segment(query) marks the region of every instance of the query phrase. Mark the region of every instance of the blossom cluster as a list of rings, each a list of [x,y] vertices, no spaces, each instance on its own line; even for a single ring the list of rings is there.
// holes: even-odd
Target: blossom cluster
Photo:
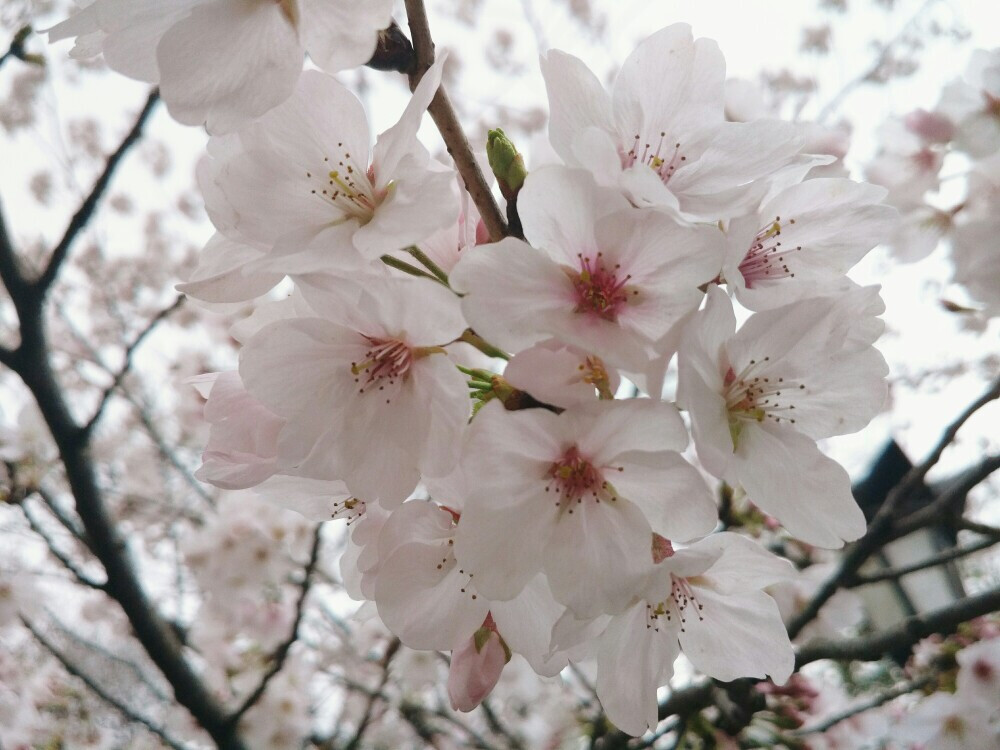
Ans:
[[[895,225],[884,188],[812,173],[832,159],[810,152],[806,130],[778,119],[725,120],[725,62],[717,45],[678,23],[650,35],[625,61],[610,93],[579,58],[554,50],[540,60],[550,104],[549,138],[560,162],[526,171],[501,134],[491,137],[491,163],[521,166],[496,172],[502,192],[516,210],[523,235],[490,242],[452,164],[433,158],[416,134],[441,80],[444,53],[423,76],[396,124],[371,140],[364,106],[329,72],[366,62],[391,3],[213,0],[134,5],[134,18],[115,0],[98,0],[52,32],[76,37],[80,55],[102,50],[112,68],[160,84],[167,107],[181,122],[206,124],[212,136],[197,177],[215,232],[183,292],[208,303],[256,302],[254,313],[231,330],[241,347],[239,370],[199,378],[211,431],[198,477],[226,490],[250,489],[316,520],[344,517],[352,528],[341,570],[350,595],[373,602],[382,621],[409,648],[452,652],[448,690],[454,709],[470,711],[491,691],[506,663],[518,654],[540,675],[555,675],[571,663],[596,663],[596,690],[612,722],[636,735],[657,724],[656,690],[670,681],[679,654],[710,677],[789,679],[795,660],[778,605],[766,588],[795,578],[793,566],[747,536],[721,530],[710,482],[737,488],[803,543],[833,549],[864,534],[865,524],[844,469],[820,450],[817,440],[860,430],[883,407],[887,366],[874,344],[882,329],[879,289],[855,285],[846,275]],[[302,72],[303,48],[322,70]],[[294,291],[276,300],[280,282]]]
[[[931,110],[918,109],[884,124],[881,135],[882,148],[867,170],[868,179],[889,189],[888,201],[899,209],[903,218],[888,242],[897,258],[904,262],[919,261],[933,252],[943,240],[949,244],[954,282],[965,288],[971,307],[989,317],[1000,315],[1000,255],[995,251],[995,239],[1000,226],[1000,49],[980,50],[974,51],[963,77],[946,85],[936,106]]]

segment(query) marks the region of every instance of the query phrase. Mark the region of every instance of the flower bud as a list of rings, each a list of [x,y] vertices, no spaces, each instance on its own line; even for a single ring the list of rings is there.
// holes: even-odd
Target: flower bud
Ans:
[[[505,665],[511,659],[511,652],[497,631],[491,615],[487,615],[485,622],[474,634],[457,649],[453,651],[447,686],[450,701],[453,709],[464,712],[469,712],[476,708],[495,686]]]
[[[509,201],[517,195],[528,173],[521,155],[502,130],[498,128],[489,131],[487,142],[487,155],[490,166],[496,177],[504,198]]]

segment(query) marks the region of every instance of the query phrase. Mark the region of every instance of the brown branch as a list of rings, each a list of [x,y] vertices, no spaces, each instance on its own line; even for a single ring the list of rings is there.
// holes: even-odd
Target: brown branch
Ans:
[[[796,669],[806,664],[823,659],[873,661],[881,658],[891,651],[910,646],[933,634],[950,634],[961,624],[981,616],[1000,610],[1000,587],[974,596],[967,597],[945,607],[907,618],[896,625],[876,633],[843,640],[816,639],[797,650]]]
[[[888,580],[893,580],[915,572],[946,563],[989,548],[1000,543],[1000,537],[991,537],[969,545],[951,547],[913,564],[886,569],[870,574],[855,574],[848,584],[850,588]]]
[[[174,750],[188,750],[187,746],[169,735],[165,729],[146,717],[139,714],[104,690],[100,683],[93,679],[80,667],[73,662],[54,645],[33,623],[22,617],[22,622],[43,648],[55,657],[69,674],[79,679],[99,698],[121,714],[129,721],[140,725],[162,740],[167,745]]]
[[[829,717],[821,722],[793,731],[794,736],[800,736],[825,732],[837,724],[867,711],[883,705],[899,697],[921,689],[930,683],[933,679],[933,675],[925,675],[919,678],[907,681],[881,692],[865,701],[855,705]]]
[[[493,243],[509,235],[507,224],[481,171],[450,99],[442,85],[438,90],[428,109],[465,184],[466,188],[476,205]],[[405,4],[414,52],[414,66],[409,75],[411,91],[415,88],[426,71],[434,63],[434,46],[423,0],[405,0]]]
[[[104,390],[93,415],[83,428],[84,435],[90,435],[101,417],[113,393],[122,383],[131,368],[133,356],[136,350],[150,333],[156,328],[158,324],[167,318],[183,304],[186,298],[184,295],[179,295],[172,304],[158,312],[125,348],[122,364],[113,377],[112,383]]]
[[[945,430],[934,448],[924,461],[913,467],[889,493],[873,519],[865,535],[847,549],[835,573],[817,591],[806,607],[792,620],[788,627],[789,637],[794,639],[808,623],[816,617],[822,607],[857,571],[870,555],[886,542],[892,534],[895,510],[901,501],[919,487],[928,473],[938,462],[945,449],[953,442],[959,430],[973,414],[988,403],[1000,397],[1000,378],[997,378],[983,395],[964,410]],[[935,505],[946,499],[943,497],[931,505]],[[928,519],[933,520],[937,515],[929,515]]]
[[[40,63],[37,55],[27,55],[24,44],[33,31],[31,26],[26,26],[18,30],[13,38],[7,51],[0,55],[0,69],[10,58],[16,58],[25,62]]]
[[[230,716],[229,721],[234,726],[256,704],[265,692],[269,683],[282,669],[293,645],[298,639],[298,631],[304,615],[306,600],[312,585],[313,575],[319,559],[323,524],[318,524],[315,529],[309,559],[304,569],[304,575],[296,607],[296,613],[288,637],[276,648],[271,657],[269,667],[256,687]]]
[[[379,684],[375,690],[370,692],[368,701],[365,710],[352,738],[346,745],[344,750],[358,750],[364,734],[372,720],[375,703],[381,697],[389,678],[389,666],[393,658],[400,648],[401,644],[398,638],[393,638],[387,645],[385,652],[379,663],[382,673]]]
[[[104,169],[64,232],[63,237],[53,251],[46,268],[32,285],[37,294],[39,306],[57,276],[73,242],[91,218],[100,200],[104,194],[122,158],[140,138],[144,127],[159,100],[159,90],[154,88],[149,94],[143,107],[130,130],[114,152],[108,158]]]

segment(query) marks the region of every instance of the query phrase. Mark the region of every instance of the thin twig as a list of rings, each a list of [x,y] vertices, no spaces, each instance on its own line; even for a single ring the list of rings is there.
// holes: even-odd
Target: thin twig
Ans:
[[[149,94],[143,107],[130,130],[114,152],[108,158],[104,169],[65,230],[62,238],[53,251],[48,263],[44,270],[32,286],[37,290],[40,304],[59,272],[68,255],[70,247],[83,228],[87,225],[123,157],[140,138],[144,127],[159,100],[159,90],[154,88]]]
[[[443,86],[438,89],[428,109],[455,163],[469,193],[476,205],[492,241],[496,242],[508,235],[507,223],[478,164],[453,106]],[[434,62],[434,46],[423,0],[405,0],[405,4],[415,57],[415,66],[409,77],[411,90],[415,89],[421,78]]]
[[[883,705],[899,697],[923,688],[933,680],[933,675],[925,675],[919,678],[907,681],[879,693],[866,700],[829,717],[821,722],[796,730],[791,734],[798,736],[825,732],[837,724],[867,711]]]
[[[98,697],[120,713],[129,721],[140,725],[159,738],[173,750],[188,750],[188,746],[170,736],[165,729],[157,724],[152,720],[139,714],[104,690],[102,686],[58,649],[34,624],[22,617],[22,621],[38,642],[44,648],[55,657],[69,674],[79,679]]]
[[[92,578],[67,554],[61,550],[56,542],[44,528],[31,510],[27,502],[21,502],[20,507],[32,530],[43,540],[49,551],[73,577],[78,583],[94,590],[101,591],[105,589],[106,584]]]
[[[256,687],[230,716],[229,722],[234,725],[251,709],[264,694],[270,681],[281,671],[293,645],[298,640],[298,631],[304,615],[306,600],[312,585],[313,573],[318,563],[322,537],[323,524],[318,524],[315,529],[309,559],[304,569],[304,575],[296,607],[296,613],[288,637],[275,650],[271,657],[269,667]]]
[[[380,681],[376,689],[368,693],[369,698],[364,712],[352,738],[345,746],[344,750],[357,750],[360,746],[363,736],[372,720],[375,703],[381,697],[389,678],[389,665],[401,646],[399,638],[393,638],[387,645],[379,664],[382,670]]]
[[[849,587],[855,587],[887,580],[893,580],[912,573],[932,567],[982,551],[1000,543],[1000,537],[990,537],[973,544],[962,546],[956,546],[942,551],[920,561],[908,565],[885,569],[871,574],[856,574],[849,583]]]
[[[122,364],[113,377],[112,382],[103,392],[93,415],[83,428],[84,435],[89,435],[98,423],[114,391],[120,386],[131,368],[133,356],[136,350],[158,325],[180,307],[187,298],[183,295],[179,295],[172,304],[157,313],[125,348]]]

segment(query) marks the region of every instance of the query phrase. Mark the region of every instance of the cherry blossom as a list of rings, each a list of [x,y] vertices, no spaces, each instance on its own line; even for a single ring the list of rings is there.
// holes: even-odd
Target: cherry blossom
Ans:
[[[594,184],[585,171],[551,167],[531,172],[518,195],[525,235],[534,247],[512,238],[481,247],[461,260],[450,275],[453,288],[466,294],[461,305],[472,328],[492,342],[516,352],[551,336],[599,356],[607,364],[640,373],[669,345],[666,340],[685,314],[695,310],[703,295],[698,287],[716,276],[722,258],[722,236],[713,228],[682,228],[669,218],[655,212],[636,212],[618,195]]]
[[[653,542],[655,566],[645,587],[628,609],[610,619],[596,643],[597,673],[596,689],[609,718],[624,731],[637,736],[658,723],[656,689],[670,680],[675,658],[682,651],[700,672],[724,681],[745,677],[770,677],[779,685],[789,678],[794,666],[794,655],[775,601],[761,589],[795,575],[790,563],[767,552],[756,543],[738,534],[717,533],[677,551],[662,537]],[[579,632],[582,625],[569,611],[553,631],[554,644]]]
[[[303,55],[306,50],[315,63],[330,73],[364,64],[375,50],[378,31],[390,25],[392,0],[369,0],[359,3],[342,0],[166,0],[160,2],[125,0],[98,0],[49,30],[50,42],[79,36],[77,55],[102,51],[109,67],[127,76],[156,84],[173,118],[187,125],[205,124],[211,133],[233,132],[286,100],[292,93],[302,71]]]
[[[662,402],[635,400],[622,402],[600,401],[577,406],[557,415],[541,409],[508,413],[496,402],[488,404],[475,418],[460,466],[474,490],[469,496],[456,535],[456,554],[482,594],[493,600],[513,600],[537,572],[544,571],[556,599],[584,618],[619,610],[629,602],[633,588],[648,569],[648,541],[653,529],[681,540],[706,534],[716,523],[715,507],[700,475],[675,452],[683,449],[688,437],[674,408]],[[519,539],[518,555],[508,554],[509,539]]]
[[[820,178],[806,181],[788,188],[767,201],[756,214],[732,220],[727,231],[728,251],[722,275],[740,303],[751,310],[769,309],[807,297],[830,294],[852,285],[844,276],[866,253],[888,236],[896,217],[895,209],[879,203],[888,192],[875,186],[834,178]]]
[[[195,279],[237,275],[259,281],[259,285],[248,284],[244,300],[256,295],[273,275],[332,272],[361,266],[385,254],[416,243],[455,222],[459,208],[453,171],[433,162],[416,136],[424,111],[436,91],[445,57],[443,53],[422,78],[399,121],[380,135],[371,149],[366,115],[358,98],[330,76],[312,70],[303,74],[293,97],[237,134],[209,141],[210,159],[200,164],[199,179],[209,215],[218,230],[232,241],[253,248],[242,257],[231,249],[212,271],[198,268]]]
[[[693,40],[690,25],[675,24],[652,34],[624,61],[610,96],[596,77],[581,60],[563,52],[552,50],[541,61],[550,104],[549,134],[553,147],[567,165],[589,169],[599,184],[620,189],[636,206],[654,206],[686,217],[714,221],[742,210],[764,195],[757,181],[790,163],[802,146],[792,125],[771,119],[736,124],[724,121],[725,62],[715,42],[705,39]]]
[[[462,377],[442,347],[457,338],[465,328],[456,297],[443,287],[422,280],[374,278],[357,282],[355,294],[343,293],[343,281],[331,279],[326,293],[315,292],[310,301],[319,316],[278,321],[263,328],[247,342],[241,353],[240,371],[249,392],[294,426],[279,435],[279,464],[301,475],[321,479],[342,479],[357,497],[397,505],[416,487],[421,470],[432,476],[448,473],[457,459],[458,440],[471,408]]]
[[[861,288],[837,297],[805,300],[751,316],[738,332],[731,302],[719,288],[711,288],[706,307],[687,330],[679,354],[678,402],[690,411],[697,456],[708,471],[733,485],[742,485],[752,501],[764,511],[776,516],[795,537],[819,546],[836,547],[865,533],[865,518],[851,495],[850,480],[844,468],[818,450],[816,439],[858,431],[879,411],[885,398],[887,366],[880,353],[870,345],[882,330],[875,316],[883,309],[875,288]]]

